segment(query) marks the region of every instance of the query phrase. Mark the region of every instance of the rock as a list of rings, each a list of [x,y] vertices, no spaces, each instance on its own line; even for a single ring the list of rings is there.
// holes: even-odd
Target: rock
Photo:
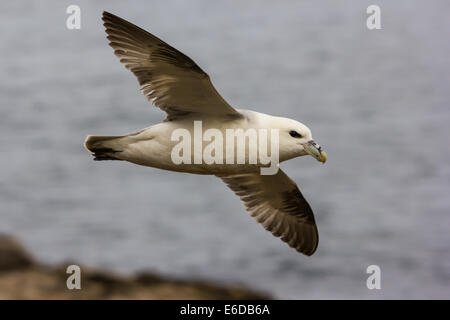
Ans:
[[[236,286],[228,286],[211,283],[207,281],[173,279],[148,272],[137,274],[133,276],[125,276],[102,270],[81,266],[81,289],[69,290],[65,284],[69,276],[66,272],[68,266],[77,263],[71,262],[52,267],[43,265],[34,261],[17,241],[8,236],[0,236],[0,299],[256,299],[269,299],[267,295],[255,292],[251,290]]]
[[[16,270],[28,268],[32,266],[34,262],[30,255],[26,251],[20,243],[12,237],[4,234],[0,234],[0,272],[11,270]]]

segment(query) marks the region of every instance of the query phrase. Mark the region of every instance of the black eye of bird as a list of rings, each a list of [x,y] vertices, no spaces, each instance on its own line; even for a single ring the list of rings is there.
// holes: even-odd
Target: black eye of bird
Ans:
[[[302,135],[297,132],[293,130],[292,129],[289,133],[292,137],[297,138],[302,138]]]

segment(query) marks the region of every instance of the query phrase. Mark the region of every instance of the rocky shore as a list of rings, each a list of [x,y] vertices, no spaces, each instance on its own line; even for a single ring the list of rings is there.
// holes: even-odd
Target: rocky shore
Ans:
[[[0,235],[0,299],[268,299],[268,296],[244,288],[232,286],[224,286],[202,281],[172,279],[152,273],[144,273],[128,276],[93,269],[85,266],[81,266],[81,289],[69,290],[66,285],[67,278],[71,275],[66,273],[67,266],[76,263],[70,262],[55,266],[44,265],[32,258],[19,242],[10,236]]]

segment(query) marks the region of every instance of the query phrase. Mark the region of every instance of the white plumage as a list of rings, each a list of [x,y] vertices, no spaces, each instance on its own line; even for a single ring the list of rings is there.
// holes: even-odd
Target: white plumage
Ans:
[[[202,121],[202,130],[216,129],[225,137],[227,129],[277,130],[279,134],[279,162],[308,154],[325,163],[326,155],[313,141],[311,131],[304,125],[292,119],[276,117],[252,111],[234,109],[221,97],[212,84],[208,75],[187,56],[146,31],[110,13],[104,12],[103,19],[110,44],[119,60],[137,77],[143,93],[158,107],[168,114],[164,122],[134,133],[121,136],[87,136],[84,146],[95,156],[95,160],[123,160],[138,164],[167,170],[200,174],[216,175],[226,183],[241,199],[247,211],[268,230],[301,253],[310,255],[315,252],[318,242],[318,234],[312,210],[300,192],[296,184],[281,169],[274,175],[261,175],[259,170],[262,165],[259,160],[256,164],[225,164],[188,163],[176,164],[172,161],[171,153],[177,142],[172,140],[172,133],[178,129],[183,129],[195,136],[194,121]]]

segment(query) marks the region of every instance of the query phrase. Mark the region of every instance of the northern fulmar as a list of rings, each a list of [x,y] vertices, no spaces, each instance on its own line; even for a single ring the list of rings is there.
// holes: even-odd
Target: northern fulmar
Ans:
[[[242,201],[246,209],[264,228],[296,250],[308,256],[314,253],[318,244],[318,232],[312,210],[295,183],[278,167],[278,162],[309,154],[324,164],[327,157],[319,145],[314,142],[310,129],[300,122],[286,118],[273,116],[248,110],[235,109],[226,102],[215,89],[209,77],[193,60],[150,33],[119,17],[104,11],[102,18],[109,42],[120,62],[136,76],[143,93],[153,104],[168,114],[163,122],[133,133],[120,136],[87,136],[84,145],[96,160],[122,160],[141,165],[173,171],[200,174],[214,175],[223,180]],[[269,149],[263,144],[272,138],[270,145],[271,155],[276,155],[276,171],[264,174],[262,169],[268,169],[269,164],[263,156]],[[202,140],[182,141],[186,149],[180,148],[180,139],[187,140],[185,133],[195,136],[199,134]],[[239,136],[243,137],[244,147],[240,149],[233,143]],[[223,141],[224,136],[233,138],[232,143],[224,146]],[[246,154],[237,161],[233,161],[240,150]],[[205,153],[210,154],[213,160],[201,158]],[[226,161],[220,158],[228,151]],[[203,147],[204,140],[211,143]],[[253,140],[255,132],[258,140]]]

